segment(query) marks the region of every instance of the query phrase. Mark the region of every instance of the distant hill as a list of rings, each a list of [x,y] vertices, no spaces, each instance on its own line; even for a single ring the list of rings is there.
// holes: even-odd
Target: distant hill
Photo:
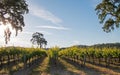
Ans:
[[[85,45],[75,45],[82,48],[87,47],[92,47],[103,48],[103,47],[114,48],[112,47],[120,48],[120,43],[103,43],[101,44],[97,44],[89,46]]]

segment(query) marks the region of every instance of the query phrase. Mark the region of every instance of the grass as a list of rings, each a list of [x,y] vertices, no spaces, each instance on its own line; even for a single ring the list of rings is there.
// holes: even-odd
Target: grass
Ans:
[[[60,61],[65,67],[68,71],[79,75],[79,74],[82,75],[87,75],[84,73],[85,72],[78,69],[78,68],[74,66],[62,59],[59,59]]]
[[[87,63],[86,62],[86,66],[94,69],[107,74],[112,75],[120,75],[120,73],[116,72],[111,69],[99,66],[94,65]]]
[[[81,61],[78,61],[74,62],[70,61],[60,58],[58,59],[56,67],[52,62],[50,65],[49,57],[47,57],[42,60],[41,61],[37,66],[36,64],[36,67],[30,70],[31,72],[31,74],[29,75],[120,75],[120,71],[116,72],[116,71],[110,68],[108,68],[101,66],[93,64],[86,62],[86,63],[85,67],[81,67],[80,63],[79,62]],[[19,70],[19,69],[24,67],[23,64],[24,63],[17,63],[8,67],[6,67],[1,70],[0,71],[0,75],[7,74],[5,75],[11,74],[9,75],[13,75],[14,72]],[[78,65],[75,64],[78,63]]]
[[[120,73],[114,72],[114,71],[104,67],[98,66],[88,63],[86,63],[86,67],[81,67],[80,66],[80,64],[78,65],[80,68],[77,68],[79,67],[75,66],[75,63],[71,63],[63,59],[59,58],[58,62],[59,62],[57,67],[54,67],[54,65],[50,65],[49,63],[49,59],[47,56],[39,66],[33,69],[31,75],[95,75],[93,74],[97,75],[95,74],[100,75],[120,75]]]
[[[48,66],[49,62],[49,58],[47,56],[43,61],[43,62],[38,65],[40,66],[38,66],[31,71],[33,72],[29,75],[46,75],[49,71],[49,64]]]
[[[5,65],[4,66],[0,71],[0,75],[2,74],[13,75],[13,73],[19,70],[19,69],[24,67],[23,64],[24,63],[15,63],[15,65],[13,61],[12,64],[11,62],[8,66],[7,64]]]
[[[89,64],[91,63],[86,62],[85,67],[91,69],[93,69],[95,71],[99,71],[100,73],[104,73],[101,75],[120,75],[120,72],[116,72],[112,69],[100,66],[93,64]],[[76,64],[77,62],[80,66],[80,63],[79,62],[81,61],[77,61]],[[71,60],[70,58],[69,60]]]

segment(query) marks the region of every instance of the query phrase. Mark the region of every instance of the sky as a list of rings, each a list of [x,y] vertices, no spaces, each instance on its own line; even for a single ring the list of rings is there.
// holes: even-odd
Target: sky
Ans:
[[[12,34],[10,42],[6,45],[4,39],[4,27],[0,26],[0,46],[14,46],[31,47],[32,45],[32,43],[30,41],[31,38],[33,33],[38,32],[43,33],[45,38],[48,42],[47,48],[48,47],[58,46],[61,47],[67,47],[75,45],[91,45],[101,43],[113,43],[120,42],[120,37],[119,32],[120,34],[120,30],[119,28],[109,33],[104,32],[102,29],[103,24],[99,24],[99,20],[97,15],[96,14],[95,7],[101,0],[61,0],[26,0],[28,4],[29,8],[29,13],[25,15],[24,14],[25,26],[22,32],[19,32],[18,36],[16,38],[14,30],[13,32],[12,30]]]

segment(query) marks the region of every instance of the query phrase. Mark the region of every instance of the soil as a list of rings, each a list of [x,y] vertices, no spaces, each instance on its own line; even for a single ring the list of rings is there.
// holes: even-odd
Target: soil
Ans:
[[[101,72],[93,68],[86,66],[81,66],[79,63],[75,62],[74,62],[70,60],[59,58],[56,62],[55,64],[55,61],[48,60],[50,59],[47,57],[45,58],[43,58],[37,61],[37,63],[32,65],[33,66],[24,69],[24,68],[21,69],[16,72],[13,72],[15,73],[11,75],[108,75],[110,74],[108,73]],[[5,74],[6,75],[10,75],[11,74]],[[12,62],[11,65],[13,66]],[[4,75],[4,74],[1,74],[0,75]]]

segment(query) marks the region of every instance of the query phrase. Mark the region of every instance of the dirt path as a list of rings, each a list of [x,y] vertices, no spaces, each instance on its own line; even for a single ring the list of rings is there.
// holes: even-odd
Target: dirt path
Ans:
[[[79,63],[78,62],[74,62],[70,60],[66,59],[59,58],[56,63],[56,65],[54,61],[50,61],[48,57],[47,57],[43,59],[36,65],[34,65],[30,68],[25,70],[21,70],[19,71],[15,74],[13,75],[120,75],[118,74],[113,73],[113,74],[110,72],[111,73],[107,72],[103,72],[102,70],[98,70],[98,67],[94,67],[96,66],[90,64],[86,64],[86,67],[81,67]],[[100,69],[106,70],[107,69],[99,68]]]
[[[67,72],[66,75],[86,75],[84,71],[80,70],[74,66],[64,60],[59,58],[59,60],[65,67]]]
[[[65,65],[62,64],[58,59],[57,64],[55,64],[54,62],[51,62],[48,57],[43,60],[43,62],[41,64],[40,63],[39,66],[32,70],[32,73],[30,75],[71,75],[71,74],[69,74],[67,70],[65,70],[65,67],[64,67]],[[73,74],[72,75],[73,75]]]
[[[39,64],[39,65],[33,69],[31,74],[29,75],[50,75],[48,74],[49,70],[48,72],[49,67],[48,63],[49,65],[49,58],[47,57],[40,63]]]
[[[78,75],[105,75],[105,74],[95,70],[95,69],[90,68],[86,67],[81,67],[80,64],[77,63],[70,60],[65,59],[61,59],[64,60],[65,63],[68,64],[68,70],[70,66],[77,69],[76,72],[81,73]],[[66,64],[66,66],[67,66],[67,65]],[[74,70],[73,69],[73,71],[74,71]]]
[[[37,68],[31,73],[34,73],[30,75],[101,75],[101,73],[97,71],[96,71],[93,69],[80,67],[80,68],[77,67],[81,65],[78,65],[77,66],[73,65],[74,63],[69,62],[60,58],[58,60],[56,65],[54,62],[49,61],[49,60],[47,57],[38,68]]]
[[[40,65],[31,71],[33,72],[29,75],[83,75],[83,73],[78,70],[75,69],[77,68],[69,67],[65,67],[67,66],[65,65],[69,63],[65,63],[65,61],[61,59],[58,60],[56,64],[53,62],[49,61],[49,58],[45,58],[41,64],[38,64]],[[75,72],[78,71],[80,72]]]
[[[66,64],[66,67],[69,68],[67,69],[77,73],[79,75],[101,75],[105,73],[102,73],[93,69],[86,67],[82,67],[78,64],[74,62],[68,60],[60,59]]]
[[[23,68],[13,74],[14,75],[28,75],[32,72],[32,68],[33,70],[37,65],[38,67],[38,64],[42,62],[44,59],[45,58],[42,58],[38,60],[37,63],[34,64],[30,67],[25,69]]]
[[[9,75],[9,74],[13,75],[13,73],[17,70],[19,69],[17,68],[21,68],[23,67],[20,67],[24,65],[22,63],[17,61],[18,62],[11,61],[13,62],[11,62],[8,64],[6,63],[1,66],[0,67],[0,75]]]
[[[68,71],[63,63],[59,60],[58,59],[57,64],[54,64],[54,62],[52,62],[49,64],[50,68],[49,71],[50,69],[50,75],[74,75],[73,72]]]
[[[86,62],[86,66],[85,67],[81,67],[79,62],[74,62],[68,59],[63,59],[65,60],[72,65],[73,65],[81,70],[83,70],[86,74],[87,75],[120,75],[120,73],[116,72],[111,69],[104,67],[94,65]]]

